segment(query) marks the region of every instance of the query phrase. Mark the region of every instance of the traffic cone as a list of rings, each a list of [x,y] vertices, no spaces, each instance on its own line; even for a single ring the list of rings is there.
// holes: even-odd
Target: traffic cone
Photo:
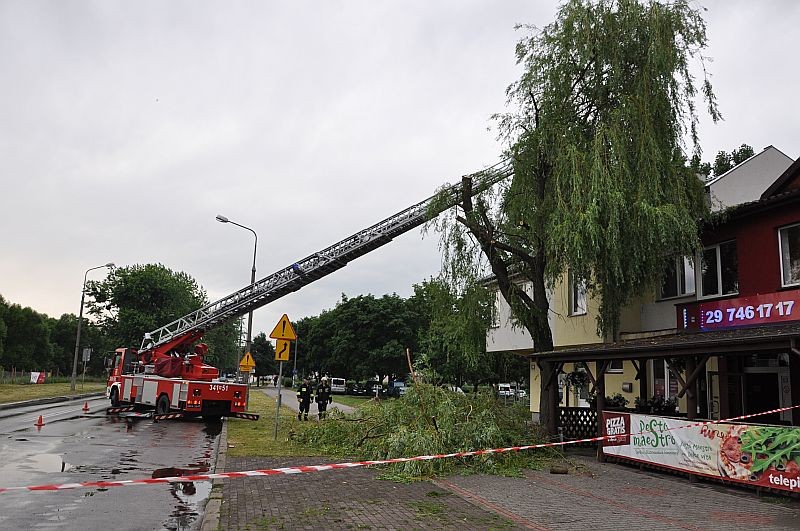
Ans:
[[[37,422],[33,425],[39,427],[44,426],[45,422],[44,424],[43,416],[41,414],[38,418]]]
[[[88,412],[89,410],[88,401],[86,401],[82,409],[84,412]]]

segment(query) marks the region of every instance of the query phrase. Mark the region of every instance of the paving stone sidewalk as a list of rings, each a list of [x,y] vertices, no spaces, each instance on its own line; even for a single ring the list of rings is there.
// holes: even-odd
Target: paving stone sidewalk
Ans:
[[[445,489],[426,481],[406,484],[377,479],[382,470],[360,468],[345,470],[289,475],[223,480],[223,495],[219,528],[224,529],[300,529],[306,530],[339,529],[422,529],[445,530],[511,529],[515,527],[511,522],[494,513],[474,505]],[[317,464],[332,462],[323,458],[227,458],[226,469],[230,472],[235,471]]]
[[[645,472],[620,464],[599,464],[590,456],[577,455],[568,457],[578,468],[568,475],[553,475],[546,471],[527,471],[522,478],[487,476],[456,476],[430,481],[403,484],[377,479],[382,470],[361,468],[292,475],[225,480],[219,529],[459,529],[614,530],[625,529],[714,531],[735,529],[800,530],[800,501],[774,496],[757,497],[756,493],[703,482],[690,483],[687,479],[655,472]],[[233,471],[328,463],[326,458],[228,458],[226,470]]]

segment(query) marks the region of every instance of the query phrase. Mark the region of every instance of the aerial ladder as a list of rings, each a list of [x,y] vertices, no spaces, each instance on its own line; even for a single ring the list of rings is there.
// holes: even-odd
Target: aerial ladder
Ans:
[[[440,192],[334,244],[310,255],[227,296],[206,305],[172,322],[145,334],[141,347],[137,354],[142,365],[162,362],[174,356],[176,352],[189,352],[191,345],[200,340],[206,332],[299,289],[346,266],[349,262],[390,242],[395,238],[423,224],[437,215],[459,203],[463,193],[461,183],[444,187]],[[508,159],[469,176],[472,186],[471,195],[476,195],[511,175],[514,171]],[[190,355],[193,363],[185,363],[181,378],[198,381],[217,381],[219,374],[217,369],[202,363],[203,344],[195,347],[196,356]],[[115,396],[110,378],[107,394],[115,406],[123,394],[123,388],[118,388]],[[118,363],[122,374],[123,356]],[[183,403],[170,397],[170,403]]]

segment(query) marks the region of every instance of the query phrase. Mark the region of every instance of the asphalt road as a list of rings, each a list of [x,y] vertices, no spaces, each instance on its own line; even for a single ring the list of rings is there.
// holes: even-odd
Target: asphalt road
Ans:
[[[89,414],[82,412],[84,401],[36,406],[0,411],[0,486],[4,487],[121,479],[135,479],[172,476],[188,473],[200,473],[213,469],[216,444],[222,425],[189,420],[171,421],[129,420],[107,417],[104,410],[108,403],[104,398],[89,401]],[[34,529],[49,528],[102,530],[190,529],[198,525],[202,517],[202,506],[211,489],[210,481],[183,484],[149,485],[108,488],[85,488],[51,492],[11,492],[0,494],[0,529]],[[33,425],[40,413],[46,423],[40,430]]]

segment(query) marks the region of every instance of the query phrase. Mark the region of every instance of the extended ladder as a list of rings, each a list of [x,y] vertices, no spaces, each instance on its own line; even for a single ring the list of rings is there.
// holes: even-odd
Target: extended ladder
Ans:
[[[206,331],[247,313],[294,291],[345,266],[350,261],[386,244],[396,237],[424,223],[460,201],[461,185],[450,185],[441,192],[339,242],[226,296],[145,335],[144,348],[155,348],[180,336],[199,330]],[[473,195],[485,190],[513,173],[510,161],[504,161],[492,167],[472,175]],[[428,211],[443,192],[447,198],[436,211]]]

